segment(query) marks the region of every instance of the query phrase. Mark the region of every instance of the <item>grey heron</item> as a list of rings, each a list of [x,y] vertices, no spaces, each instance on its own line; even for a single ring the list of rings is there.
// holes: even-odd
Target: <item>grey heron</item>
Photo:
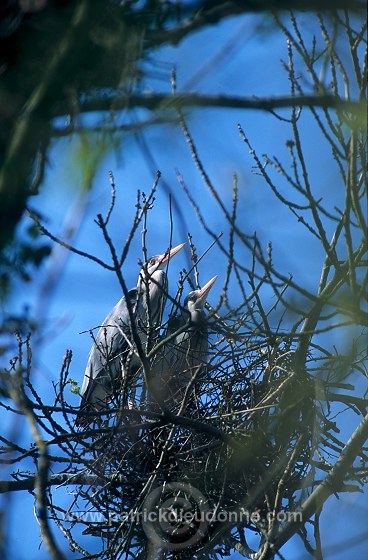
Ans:
[[[153,398],[159,402],[163,403],[170,408],[183,402],[187,388],[190,394],[190,388],[194,388],[195,381],[203,375],[203,370],[208,360],[208,335],[207,316],[203,309],[208,295],[217,279],[216,275],[202,287],[189,293],[186,297],[181,315],[170,319],[166,333],[166,337],[174,336],[158,354],[152,368]],[[173,335],[178,331],[177,336]]]
[[[129,374],[133,374],[139,369],[141,365],[133,335],[129,309],[134,317],[135,332],[139,339],[143,349],[150,334],[160,326],[167,295],[168,282],[164,269],[171,258],[179,252],[186,243],[182,243],[163,254],[152,257],[143,265],[139,274],[137,286],[129,291],[127,298],[122,297],[106,318],[99,330],[89,355],[82,386],[80,407],[76,421],[77,425],[90,424],[94,418],[88,419],[88,413],[100,410],[106,406],[108,399],[112,396],[116,380],[122,380]]]

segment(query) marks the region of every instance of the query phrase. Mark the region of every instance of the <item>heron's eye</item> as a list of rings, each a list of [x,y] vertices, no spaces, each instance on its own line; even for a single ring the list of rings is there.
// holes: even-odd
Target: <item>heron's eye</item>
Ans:
[[[156,263],[156,261],[153,257],[151,260],[150,258],[149,265],[150,266],[154,266]]]

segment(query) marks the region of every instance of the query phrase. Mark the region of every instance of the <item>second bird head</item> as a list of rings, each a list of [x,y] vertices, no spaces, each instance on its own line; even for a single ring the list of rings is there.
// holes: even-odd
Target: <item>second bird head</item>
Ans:
[[[200,289],[195,290],[189,293],[186,297],[184,303],[184,307],[191,315],[196,312],[202,312],[208,295],[211,289],[216,281],[218,277],[217,275],[211,279]]]

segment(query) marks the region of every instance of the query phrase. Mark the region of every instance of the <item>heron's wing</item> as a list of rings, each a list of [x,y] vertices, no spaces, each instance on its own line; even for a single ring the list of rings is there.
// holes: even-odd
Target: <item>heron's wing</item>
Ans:
[[[183,360],[184,360],[187,367],[192,368],[202,364],[206,364],[208,359],[208,331],[206,325],[203,324],[199,327],[189,327],[188,330],[178,335],[175,339],[177,350]]]
[[[114,362],[121,362],[116,358],[123,358],[128,352],[130,348],[129,340],[131,333],[129,315],[126,299],[123,297],[111,311],[104,321],[98,332],[89,355],[82,386],[81,393],[81,405],[97,399],[101,401],[101,397],[106,397],[107,390],[111,388],[112,378],[116,377],[119,373],[117,369],[118,364]],[[128,292],[129,303],[133,311],[137,301],[137,289],[135,288]]]
[[[153,386],[152,389],[155,394],[155,399],[150,401],[150,407],[154,406],[157,396],[165,402],[167,395],[167,387],[171,377],[175,359],[175,338],[172,339],[159,348],[159,349],[152,359],[151,370],[152,379],[151,382]],[[177,331],[184,323],[184,319],[180,316],[170,317],[166,328],[160,340],[160,342],[164,340],[169,336]]]
[[[186,387],[191,381],[193,376],[197,376],[200,368],[207,358],[207,333],[205,324],[194,326],[188,320],[188,314],[183,314],[170,318],[163,338],[170,336],[187,324],[187,328],[168,341],[158,353],[154,360],[152,369],[153,381],[156,387],[156,393],[167,406],[171,407],[180,403],[184,395]]]

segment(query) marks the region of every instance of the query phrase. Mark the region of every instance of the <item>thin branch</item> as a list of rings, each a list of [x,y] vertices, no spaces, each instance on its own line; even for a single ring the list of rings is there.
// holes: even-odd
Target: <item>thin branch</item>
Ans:
[[[357,457],[368,437],[368,414],[358,426],[352,435],[342,451],[334,466],[326,477],[305,501],[297,511],[301,513],[301,521],[293,520],[287,522],[280,530],[273,542],[273,547],[275,551],[283,546],[299,529],[309,519],[319,510],[322,505],[330,496],[338,491],[348,471]]]

